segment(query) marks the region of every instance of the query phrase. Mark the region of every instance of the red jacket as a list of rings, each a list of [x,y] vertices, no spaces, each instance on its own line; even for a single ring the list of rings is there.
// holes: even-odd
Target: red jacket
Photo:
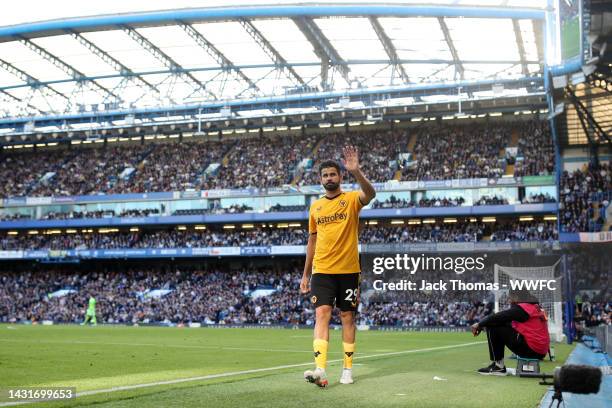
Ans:
[[[535,352],[546,355],[549,349],[550,339],[548,330],[547,317],[545,311],[541,309],[540,304],[520,303],[518,305],[529,315],[529,319],[524,322],[512,321],[512,327],[523,336],[528,346]]]

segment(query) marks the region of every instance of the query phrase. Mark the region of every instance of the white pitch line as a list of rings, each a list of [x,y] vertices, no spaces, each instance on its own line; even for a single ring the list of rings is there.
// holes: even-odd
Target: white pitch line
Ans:
[[[81,397],[86,396],[145,388],[163,385],[170,385],[188,382],[200,381],[242,375],[274,371],[313,365],[312,362],[303,363],[277,366],[271,367],[230,372],[178,379],[139,384],[128,385],[96,390],[85,391],[76,393],[76,397]],[[450,345],[385,353],[356,356],[355,359],[364,359],[426,352],[465,347],[485,343],[483,340],[479,342],[473,342]],[[9,402],[7,403],[0,403],[0,407],[12,406],[36,402]],[[333,360],[329,360],[328,363],[333,363],[343,361],[342,359],[337,359]]]

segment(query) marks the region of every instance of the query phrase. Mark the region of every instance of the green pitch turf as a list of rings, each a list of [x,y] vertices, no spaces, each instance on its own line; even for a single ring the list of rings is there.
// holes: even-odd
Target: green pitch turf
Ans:
[[[561,33],[561,40],[562,60],[570,59],[579,55],[581,42],[580,31],[580,21],[578,17],[576,17],[562,24]]]
[[[74,386],[80,392],[107,390],[66,402],[37,403],[29,406],[151,407],[156,406],[193,407],[361,407],[537,407],[546,389],[535,380],[512,377],[484,377],[473,371],[488,364],[485,336],[474,338],[468,333],[358,332],[357,353],[354,370],[355,385],[342,385],[338,383],[342,363],[332,362],[329,366],[330,386],[325,390],[304,382],[302,372],[312,366],[311,330],[120,327],[40,326],[0,325],[0,388],[14,386]],[[342,358],[340,332],[332,331],[329,360],[338,360]],[[548,372],[564,361],[570,351],[571,346],[557,345],[557,363],[544,362],[543,369]],[[116,391],[116,387],[141,385],[204,376],[208,378],[169,384],[162,384]],[[515,367],[515,361],[508,359],[508,366]]]

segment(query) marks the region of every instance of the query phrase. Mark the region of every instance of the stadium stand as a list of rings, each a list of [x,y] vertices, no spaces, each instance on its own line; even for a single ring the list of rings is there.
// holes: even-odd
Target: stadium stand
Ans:
[[[308,299],[301,300],[297,295],[300,278],[299,267],[294,264],[289,269],[280,265],[263,267],[243,267],[233,270],[217,267],[203,269],[190,267],[155,269],[130,269],[125,271],[109,269],[91,272],[48,271],[45,276],[35,272],[16,272],[3,274],[0,278],[0,322],[52,320],[58,322],[81,322],[87,294],[96,293],[100,320],[109,323],[187,323],[192,322],[238,324],[311,324],[315,313]],[[419,303],[398,303],[385,305],[375,302],[362,307],[360,320],[361,324],[404,326],[464,326],[480,318],[486,309],[483,304],[470,304],[466,302],[448,303],[430,301]],[[257,289],[272,290],[272,295],[259,297],[249,296]],[[47,296],[61,290],[67,291],[60,296]]]
[[[57,234],[34,234],[24,233],[17,235],[0,234],[0,248],[4,250],[27,249],[93,249],[130,248],[184,248],[218,246],[305,245],[307,240],[307,232],[303,229],[259,227],[234,231],[208,227],[210,229],[187,231],[171,230],[106,233],[93,232],[89,233]],[[557,238],[556,223],[546,221],[538,222],[525,222],[473,223],[466,220],[451,224],[443,223],[401,226],[363,225],[360,234],[360,242],[372,244],[377,243],[440,242],[475,242],[483,240],[504,241],[527,241],[538,240],[545,241]]]
[[[136,170],[132,176],[121,180],[108,192],[113,193],[172,191],[180,191],[196,187],[198,178],[205,177],[204,173],[210,164],[220,162],[226,151],[231,148],[231,144],[220,142],[212,142],[202,143],[188,142],[186,143],[169,143],[157,144],[138,166]]]
[[[527,197],[524,197],[521,202],[524,204],[547,203],[552,203],[556,202],[556,198],[551,196],[547,193],[544,194],[532,194]]]
[[[514,172],[515,177],[534,175],[547,175],[554,174],[555,167],[554,158],[554,148],[550,131],[548,124],[543,121],[525,121],[518,131],[520,135],[518,142],[518,152],[517,157],[521,160],[516,160]]]
[[[312,324],[314,311],[308,299],[301,299],[297,295],[301,273],[296,261],[288,267],[279,264],[256,267],[242,265],[229,271],[227,267],[213,266],[202,268],[192,266],[172,267],[105,268],[93,271],[47,270],[44,275],[36,271],[11,271],[0,276],[0,322],[37,321],[47,320],[77,323],[82,321],[82,314],[88,294],[97,294],[99,320],[108,323],[187,323],[191,322],[237,324]],[[394,301],[384,301],[374,296],[365,301],[360,310],[359,324],[403,327],[418,326],[430,326],[463,327],[477,321],[490,312],[492,304],[458,299],[438,299],[430,293],[418,292],[405,299],[399,298]],[[593,300],[584,302],[581,307],[583,315],[591,325],[610,322],[612,315],[612,303]],[[259,289],[272,292],[269,296],[254,297],[251,293]]]
[[[396,162],[398,154],[406,151],[408,144],[408,132],[399,130],[397,131],[385,131],[329,134],[323,139],[313,157],[313,164],[309,171],[305,171],[299,182],[300,185],[312,185],[320,183],[319,169],[320,163],[326,160],[336,160],[339,164],[343,146],[352,145],[357,147],[361,155],[362,169],[372,182],[384,182],[392,179],[395,168],[390,166],[390,162]],[[347,175],[343,181],[349,183],[355,182],[351,175]]]
[[[461,126],[448,126],[439,124],[432,127],[424,127],[418,133],[411,163],[404,168],[402,174],[402,180],[428,180],[491,177],[501,177],[504,173],[502,162],[499,157],[499,153],[509,142],[510,126],[502,126],[478,125],[473,124]]]
[[[8,155],[3,155],[0,159],[0,192],[2,197],[19,196],[25,196],[47,173],[52,173],[63,164],[73,157],[74,152],[66,149],[52,151],[19,153]]]
[[[127,148],[114,146],[105,148],[87,149],[80,149],[73,151],[70,158],[54,168],[54,175],[46,181],[39,181],[27,194],[33,196],[61,196],[80,195],[104,193],[112,191],[115,184],[122,181],[119,177],[123,170],[136,167],[141,159],[150,153],[153,146],[145,145],[135,145]],[[37,160],[46,158],[41,157]]]
[[[310,153],[319,139],[318,135],[310,135],[306,137],[295,136],[282,138],[271,136],[240,140],[234,145],[216,176],[203,181],[199,186],[202,189],[229,188],[262,187],[275,187],[290,183],[300,161]]]
[[[268,211],[271,212],[286,212],[301,211],[305,211],[309,209],[305,206],[301,205],[283,205],[277,204],[272,206],[271,206]]]
[[[301,136],[266,136],[203,142],[190,141],[136,144],[75,149],[40,150],[35,152],[4,154],[0,161],[0,193],[2,197],[21,196],[63,196],[93,194],[113,194],[254,187],[277,187],[286,184],[319,185],[318,166],[323,160],[332,159],[338,160],[343,146],[354,143],[362,153],[363,170],[373,182],[384,182],[394,179],[396,170],[401,170],[401,180],[428,180],[474,178],[496,178],[504,175],[507,159],[499,154],[509,145],[511,131],[520,132],[517,169],[521,176],[549,174],[554,161],[550,145],[542,141],[550,136],[545,124],[531,121],[526,125],[491,122],[487,124],[469,124],[458,126],[429,125],[414,130],[374,131],[316,134]],[[413,152],[407,151],[411,132],[418,134]],[[405,163],[399,156],[406,153],[412,154],[412,160]],[[344,182],[354,182],[350,174]],[[530,135],[536,135],[537,140],[533,142]],[[14,170],[28,167],[28,171]]]
[[[455,207],[463,205],[465,201],[464,197],[455,198],[434,198],[430,199],[426,198],[421,199],[417,202],[404,199],[398,199],[394,195],[382,202],[375,199],[372,204],[372,208],[376,209],[383,208],[403,208],[426,207]]]
[[[208,209],[196,209],[182,210],[178,210],[172,213],[172,215],[192,215],[215,214],[235,214],[248,212],[253,210],[253,208],[249,206],[245,205],[239,205],[235,204],[237,205],[232,205],[226,208],[215,207]]]
[[[596,232],[601,230],[604,223],[605,209],[609,204],[609,199],[612,188],[612,177],[609,164],[588,165],[585,168],[571,172],[564,171],[561,177],[559,211],[564,231],[569,232]]]
[[[474,205],[478,206],[483,205],[505,205],[509,204],[508,200],[506,198],[495,196],[490,197],[488,196],[484,196],[474,203]]]

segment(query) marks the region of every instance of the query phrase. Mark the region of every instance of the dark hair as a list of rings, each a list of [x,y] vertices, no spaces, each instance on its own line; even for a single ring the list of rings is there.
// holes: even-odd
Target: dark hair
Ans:
[[[319,174],[321,174],[324,168],[334,167],[337,171],[340,176],[341,170],[340,165],[335,161],[331,160],[327,160],[323,162],[322,162],[319,167]]]
[[[516,290],[511,290],[509,294],[509,300],[514,303],[527,303],[538,304],[539,300],[527,290],[523,289]]]

